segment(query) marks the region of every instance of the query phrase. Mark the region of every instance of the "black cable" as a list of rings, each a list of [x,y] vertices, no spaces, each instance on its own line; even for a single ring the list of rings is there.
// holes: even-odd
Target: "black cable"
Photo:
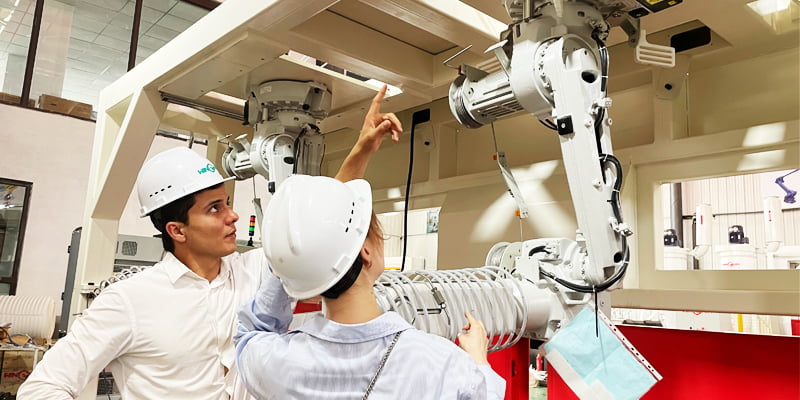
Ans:
[[[408,174],[406,184],[404,208],[403,227],[403,248],[401,266],[401,272],[404,271],[406,257],[408,233],[408,219],[409,199],[412,176],[415,139],[415,130],[417,125],[423,123],[430,121],[430,108],[415,111],[412,115],[412,122],[410,136],[410,142]]]
[[[607,48],[601,39],[600,39],[597,31],[592,33],[592,37],[597,45],[600,58],[601,70],[600,90],[603,98],[607,97],[608,64],[609,64]],[[604,153],[601,142],[602,132],[602,123],[605,117],[605,107],[599,107],[594,123],[596,144],[599,155]],[[606,178],[605,174],[601,174],[604,182]]]
[[[297,174],[300,152],[299,144],[301,139],[307,132],[307,128],[303,127],[298,135],[294,141],[294,148],[293,150],[294,162],[292,174]]]
[[[601,154],[601,163],[609,163],[613,165],[616,171],[616,177],[609,202],[611,206],[618,223],[622,223],[623,222],[621,213],[619,196],[622,182],[622,168],[620,162],[614,155],[608,154]]]
[[[557,128],[553,122],[549,120],[545,120],[537,119],[541,124],[548,128],[552,130],[557,130]]]
[[[627,245],[627,241],[625,236],[622,236],[621,239],[624,256],[616,273],[612,277],[600,284],[591,286],[578,284],[564,280],[545,270],[540,269],[540,273],[544,276],[574,291],[582,293],[595,293],[604,291],[611,287],[625,275],[629,262],[630,254]]]
[[[404,271],[405,263],[406,259],[408,231],[408,220],[409,198],[413,167],[415,135],[415,130],[416,124],[412,124],[410,135],[410,145],[408,170],[405,194],[403,224],[403,248],[401,264],[401,272]]]

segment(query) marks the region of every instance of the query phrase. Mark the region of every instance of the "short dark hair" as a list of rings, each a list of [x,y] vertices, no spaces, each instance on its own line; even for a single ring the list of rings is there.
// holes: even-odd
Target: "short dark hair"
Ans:
[[[195,203],[195,196],[200,193],[220,187],[222,183],[216,185],[185,196],[166,205],[154,211],[150,214],[150,218],[155,228],[159,231],[163,246],[166,251],[174,252],[174,242],[171,237],[166,231],[166,225],[170,222],[178,222],[188,224],[188,213]]]

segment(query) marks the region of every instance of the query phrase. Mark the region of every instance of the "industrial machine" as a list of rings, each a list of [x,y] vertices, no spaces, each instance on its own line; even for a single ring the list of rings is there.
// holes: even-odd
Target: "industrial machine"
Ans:
[[[622,168],[612,152],[608,111],[612,101],[607,97],[608,55],[604,42],[612,26],[619,25],[629,34],[638,62],[664,66],[674,65],[674,48],[647,44],[637,18],[681,2],[505,0],[504,5],[514,22],[500,36],[501,41],[486,51],[494,51],[502,70],[491,73],[463,64],[449,91],[450,109],[464,127],[475,128],[491,123],[499,118],[525,111],[534,115],[558,137],[579,227],[576,238],[540,238],[517,243],[497,243],[488,254],[485,267],[458,271],[416,271],[412,273],[386,272],[375,290],[384,308],[398,311],[419,328],[454,339],[463,323],[463,312],[471,310],[479,316],[494,339],[493,351],[512,344],[521,336],[546,340],[592,300],[608,312],[610,305],[604,292],[619,287],[629,263],[630,255],[627,239],[633,232],[624,221],[619,202]]]
[[[623,220],[619,194],[622,181],[622,168],[612,151],[608,110],[612,101],[607,97],[608,53],[604,43],[612,26],[619,25],[629,34],[638,62],[668,67],[674,65],[674,48],[646,43],[638,18],[679,3],[681,1],[617,1],[583,0],[577,1],[507,0],[503,3],[513,21],[500,36],[501,41],[490,47],[503,69],[492,74],[464,64],[449,91],[450,109],[464,127],[475,128],[491,123],[499,118],[525,111],[534,115],[559,138],[579,227],[575,238],[540,238],[517,243],[498,243],[488,254],[485,268],[442,271],[386,271],[374,290],[385,310],[395,310],[420,329],[455,339],[464,323],[464,311],[470,311],[482,320],[493,337],[492,351],[512,345],[522,336],[546,340],[592,300],[607,311],[610,305],[604,292],[619,287],[631,257],[627,239],[633,232]],[[268,179],[271,192],[291,173],[317,174],[322,140],[314,121],[325,118],[331,95],[324,85],[313,82],[269,81],[253,87],[247,103],[247,121],[256,127],[252,144],[241,136],[230,142],[222,161],[225,172],[242,180],[259,173]]]
[[[89,305],[91,300],[98,295],[105,287],[114,282],[155,264],[163,258],[164,250],[160,238],[129,235],[118,235],[113,265],[113,275],[99,282],[90,282],[80,287],[80,293],[85,299],[85,308]],[[77,260],[82,228],[78,227],[72,232],[70,245],[68,247],[67,279],[65,281],[65,288],[62,294],[62,308],[57,328],[57,335],[61,336],[65,334],[71,321],[70,306],[74,290],[74,278],[77,267]]]
[[[324,84],[317,82],[303,82],[283,80],[263,82],[252,87],[245,108],[245,122],[255,127],[252,143],[243,134],[231,141],[222,158],[222,168],[228,176],[234,176],[239,180],[247,179],[259,174],[267,178],[269,193],[274,193],[278,184],[294,173],[319,175],[320,165],[324,151],[324,143],[317,124],[328,115],[331,105],[331,93]]]

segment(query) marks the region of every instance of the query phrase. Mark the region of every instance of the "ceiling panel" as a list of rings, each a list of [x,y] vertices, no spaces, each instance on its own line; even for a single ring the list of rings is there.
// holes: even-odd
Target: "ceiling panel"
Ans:
[[[438,54],[454,47],[454,44],[415,26],[399,20],[387,14],[376,8],[366,6],[359,0],[344,0],[329,8],[332,12],[396,39],[432,54]]]

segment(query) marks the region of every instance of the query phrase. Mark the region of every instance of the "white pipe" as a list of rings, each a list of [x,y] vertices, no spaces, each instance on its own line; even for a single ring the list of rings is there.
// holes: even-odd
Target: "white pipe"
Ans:
[[[764,198],[764,217],[765,239],[765,252],[770,253],[777,251],[784,239],[784,232],[781,203],[781,199],[777,196],[771,196]]]
[[[705,255],[710,248],[712,236],[712,218],[711,205],[706,203],[697,205],[695,214],[696,222],[696,236],[694,249],[689,252],[694,257],[698,259]]]

